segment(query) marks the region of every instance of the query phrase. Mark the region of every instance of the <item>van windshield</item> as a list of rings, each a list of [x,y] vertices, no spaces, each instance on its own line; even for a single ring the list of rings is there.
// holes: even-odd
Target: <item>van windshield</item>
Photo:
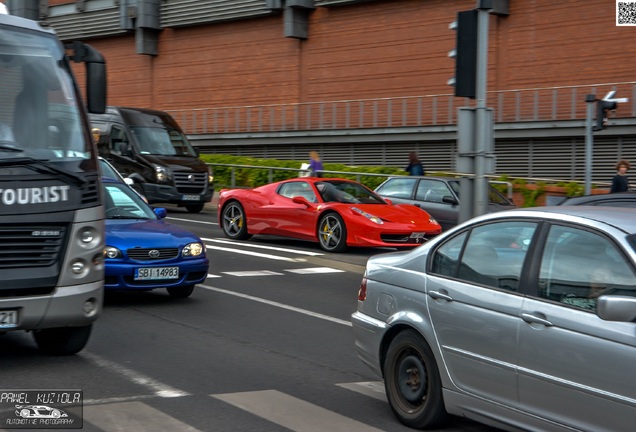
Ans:
[[[180,132],[174,129],[167,128],[147,127],[132,127],[131,129],[141,154],[148,154],[172,156],[181,156],[196,157],[196,152],[185,136]]]

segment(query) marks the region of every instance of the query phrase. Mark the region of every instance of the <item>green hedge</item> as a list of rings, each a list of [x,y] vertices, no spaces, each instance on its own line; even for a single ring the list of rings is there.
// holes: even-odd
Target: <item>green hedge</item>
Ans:
[[[201,154],[201,159],[207,164],[220,164],[262,166],[270,167],[299,169],[302,164],[308,161],[265,159],[219,154]],[[405,175],[405,170],[393,167],[365,166],[349,166],[342,164],[328,163],[323,163],[323,169],[327,171],[380,174],[384,176],[360,176],[360,182],[373,190],[389,176],[396,175]],[[235,187],[257,187],[270,182],[270,174],[268,169],[244,168],[235,167]],[[213,166],[215,189],[219,190],[226,187],[230,187],[232,183],[231,178],[232,167]],[[299,172],[292,170],[274,170],[272,172],[272,182],[298,177]],[[325,173],[325,177],[336,177],[357,180],[357,174],[335,174]]]

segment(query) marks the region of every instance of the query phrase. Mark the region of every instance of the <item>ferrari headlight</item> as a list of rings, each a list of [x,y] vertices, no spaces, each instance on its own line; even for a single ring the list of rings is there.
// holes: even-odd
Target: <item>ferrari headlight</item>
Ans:
[[[383,224],[383,223],[382,219],[376,216],[370,214],[356,207],[351,207],[351,210],[357,213],[373,222],[377,224]]]
[[[109,259],[121,258],[122,254],[120,250],[114,247],[108,246],[106,246],[103,252],[104,258]]]
[[[201,243],[195,242],[197,243],[191,243],[187,245],[183,248],[182,255],[185,257],[197,257],[205,253],[205,246]]]

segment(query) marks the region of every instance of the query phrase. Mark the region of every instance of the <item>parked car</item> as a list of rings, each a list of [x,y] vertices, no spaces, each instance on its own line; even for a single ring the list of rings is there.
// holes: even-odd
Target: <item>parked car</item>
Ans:
[[[622,193],[600,194],[572,197],[567,198],[557,204],[561,206],[581,205],[585,205],[609,207],[619,207],[636,208],[636,192],[620,192]]]
[[[398,176],[389,178],[376,188],[375,192],[384,198],[388,198],[394,203],[402,203],[415,205],[426,211],[439,222],[444,231],[457,225],[460,208],[460,179],[452,177],[429,177]],[[515,204],[491,185],[489,185],[489,212],[493,212],[515,208]]]
[[[634,209],[554,206],[498,212],[475,217],[412,251],[388,253],[369,258],[359,291],[357,309],[352,316],[355,343],[360,359],[383,378],[390,407],[401,422],[413,428],[436,428],[454,414],[508,430],[627,431],[636,423],[636,376],[633,364],[636,353],[636,216]]]
[[[409,205],[392,205],[361,184],[350,180],[316,178],[312,177],[286,180],[251,189],[240,189],[222,190],[219,195],[218,208],[219,224],[228,238],[243,240],[259,234],[282,236],[318,242],[322,249],[331,252],[341,252],[349,246],[382,247],[413,247],[421,244],[441,232],[441,227],[429,214],[422,210]]]
[[[205,245],[201,239],[193,233],[163,220],[168,212],[163,208],[152,208],[146,204],[138,194],[125,184],[108,178],[103,178],[106,212],[106,244],[104,252],[105,264],[105,290],[132,290],[141,291],[165,288],[172,297],[183,298],[191,295],[196,284],[203,282],[206,278],[209,266]]]

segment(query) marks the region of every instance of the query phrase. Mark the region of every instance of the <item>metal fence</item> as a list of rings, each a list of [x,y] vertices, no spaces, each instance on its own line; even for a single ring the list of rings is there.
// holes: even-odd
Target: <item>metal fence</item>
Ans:
[[[357,129],[430,126],[456,124],[457,107],[474,106],[474,100],[453,97],[452,93],[421,96],[279,104],[167,110],[181,125],[188,134],[248,133],[335,129]],[[601,99],[608,91],[615,90],[618,97],[629,97],[629,103],[619,105],[614,117],[636,117],[636,82],[622,82],[591,85],[524,89],[488,92],[487,105],[494,109],[495,122],[502,123],[509,122],[583,120],[586,115],[585,95],[594,94]]]

